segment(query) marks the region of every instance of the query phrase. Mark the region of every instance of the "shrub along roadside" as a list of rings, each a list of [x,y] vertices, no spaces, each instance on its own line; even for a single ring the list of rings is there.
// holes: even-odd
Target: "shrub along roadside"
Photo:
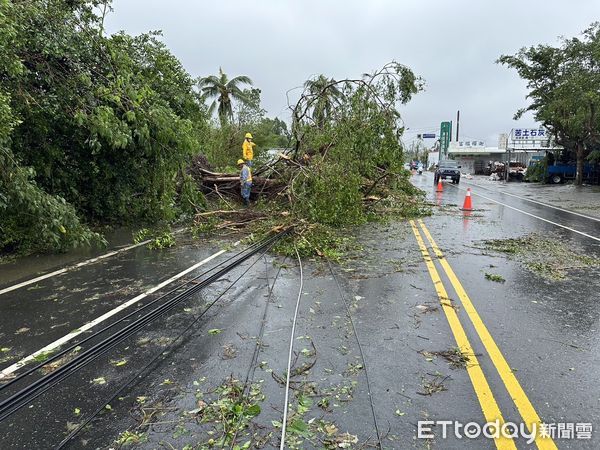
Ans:
[[[209,124],[206,108],[194,88],[195,81],[153,32],[134,37],[122,33],[105,37],[96,0],[71,1],[63,0],[16,2],[0,1],[0,253],[25,253],[63,251],[76,246],[102,242],[102,238],[83,223],[115,224],[150,223],[173,220],[183,213],[189,217],[204,202],[196,187],[181,175],[192,155],[200,151]]]

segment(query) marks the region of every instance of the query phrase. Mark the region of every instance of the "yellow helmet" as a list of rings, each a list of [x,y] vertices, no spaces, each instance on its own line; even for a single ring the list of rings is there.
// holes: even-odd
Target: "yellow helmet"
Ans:
[[[238,164],[243,164],[246,162],[242,159],[238,159],[237,164],[240,165]]]
[[[245,138],[249,138],[252,139],[253,137],[251,133],[247,132],[245,135]]]

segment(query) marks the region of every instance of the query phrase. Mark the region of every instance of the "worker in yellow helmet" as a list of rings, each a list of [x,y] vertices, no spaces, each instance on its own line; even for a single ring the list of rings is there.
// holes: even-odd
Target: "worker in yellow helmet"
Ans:
[[[249,202],[252,184],[252,175],[251,170],[246,161],[240,158],[237,162],[240,171],[240,175],[241,195],[243,199],[245,205],[249,205]]]
[[[243,154],[243,158],[248,166],[251,167],[252,165],[254,151],[253,151],[256,144],[253,141],[253,137],[251,133],[247,132],[245,135],[245,139],[242,145]]]

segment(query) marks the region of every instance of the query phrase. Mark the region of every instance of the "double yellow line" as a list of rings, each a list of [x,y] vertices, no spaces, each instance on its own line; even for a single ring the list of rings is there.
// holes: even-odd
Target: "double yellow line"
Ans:
[[[483,412],[486,422],[493,422],[498,420],[501,426],[504,422],[503,417],[484,373],[476,357],[471,344],[461,323],[444,286],[430,253],[421,235],[421,231],[429,243],[441,267],[448,278],[474,328],[513,401],[530,432],[536,431],[535,443],[540,450],[552,450],[558,448],[552,439],[541,435],[540,430],[541,420],[497,345],[476,310],[473,304],[452,268],[437,245],[423,221],[419,219],[418,224],[411,220],[411,226],[443,309],[457,344],[461,351],[469,356],[469,362],[467,370]],[[501,449],[517,449],[513,439],[501,436],[495,440],[496,448]]]

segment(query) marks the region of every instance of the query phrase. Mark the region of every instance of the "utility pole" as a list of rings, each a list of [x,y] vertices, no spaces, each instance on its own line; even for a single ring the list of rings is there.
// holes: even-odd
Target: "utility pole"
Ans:
[[[510,168],[511,152],[510,143],[507,137],[507,148],[508,158],[506,162],[505,169],[505,178],[504,182],[508,184],[510,177]],[[511,140],[513,135],[513,130],[511,128],[510,136]]]
[[[458,142],[459,138],[459,124],[460,112],[458,109],[457,113],[456,126],[456,142]]]

